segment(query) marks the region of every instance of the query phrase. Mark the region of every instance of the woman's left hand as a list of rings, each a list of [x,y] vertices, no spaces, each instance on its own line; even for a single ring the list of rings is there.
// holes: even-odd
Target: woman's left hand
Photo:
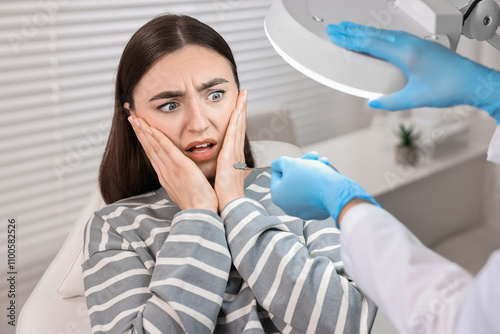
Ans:
[[[232,113],[226,132],[222,148],[218,157],[214,189],[218,199],[219,211],[220,213],[226,204],[235,199],[244,196],[244,180],[246,175],[245,171],[235,169],[233,166],[234,163],[240,161],[245,162],[244,149],[246,126],[246,118],[247,96],[248,94],[246,90],[242,90],[238,96],[236,106]]]

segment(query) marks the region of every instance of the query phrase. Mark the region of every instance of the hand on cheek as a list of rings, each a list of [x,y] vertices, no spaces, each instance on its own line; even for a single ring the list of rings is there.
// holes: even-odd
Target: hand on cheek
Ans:
[[[245,172],[234,168],[233,164],[238,161],[245,162],[244,149],[244,145],[246,129],[247,90],[244,90],[239,93],[235,109],[232,112],[226,132],[223,145],[217,161],[217,168],[214,188],[218,199],[219,211],[222,211],[225,205],[234,199],[244,196],[244,186]]]
[[[129,121],[132,125],[138,139],[146,153],[158,176],[160,183],[165,189],[171,198],[182,210],[191,209],[206,209],[217,213],[218,204],[216,195],[206,178],[195,163],[184,155],[162,132],[154,128],[150,127],[146,121],[136,116],[129,116]]]

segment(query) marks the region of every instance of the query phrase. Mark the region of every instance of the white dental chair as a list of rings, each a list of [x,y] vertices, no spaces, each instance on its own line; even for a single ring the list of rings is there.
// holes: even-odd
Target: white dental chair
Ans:
[[[97,188],[92,193],[61,249],[40,280],[23,307],[18,319],[16,334],[50,334],[73,333],[84,334],[91,333],[91,328],[84,296],[84,290],[81,265],[82,261],[83,235],[84,227],[95,211],[105,205]],[[294,157],[299,157],[304,153],[301,149],[293,144],[276,141],[251,141],[252,146],[257,166],[268,166],[276,158],[282,155]]]

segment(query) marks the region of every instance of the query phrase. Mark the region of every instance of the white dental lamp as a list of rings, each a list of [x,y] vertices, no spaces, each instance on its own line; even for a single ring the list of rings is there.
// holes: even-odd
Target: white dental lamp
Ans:
[[[265,22],[266,33],[275,50],[291,65],[304,74],[325,85],[345,93],[370,99],[398,91],[406,85],[407,79],[401,70],[391,63],[363,54],[350,51],[333,44],[325,31],[327,24],[335,24],[345,21],[392,30],[402,30],[424,38],[432,39],[455,51],[461,35],[481,41],[486,41],[496,48],[500,50],[500,36],[496,33],[500,20],[500,8],[494,0],[274,0]]]

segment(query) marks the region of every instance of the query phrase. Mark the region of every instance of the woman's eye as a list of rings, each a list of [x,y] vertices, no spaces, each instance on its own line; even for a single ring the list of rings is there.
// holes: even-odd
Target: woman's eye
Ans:
[[[168,102],[158,107],[159,110],[166,112],[170,112],[175,110],[178,106],[179,105],[175,102]]]
[[[225,92],[223,91],[216,91],[209,94],[209,99],[215,102],[220,101],[222,98]]]

